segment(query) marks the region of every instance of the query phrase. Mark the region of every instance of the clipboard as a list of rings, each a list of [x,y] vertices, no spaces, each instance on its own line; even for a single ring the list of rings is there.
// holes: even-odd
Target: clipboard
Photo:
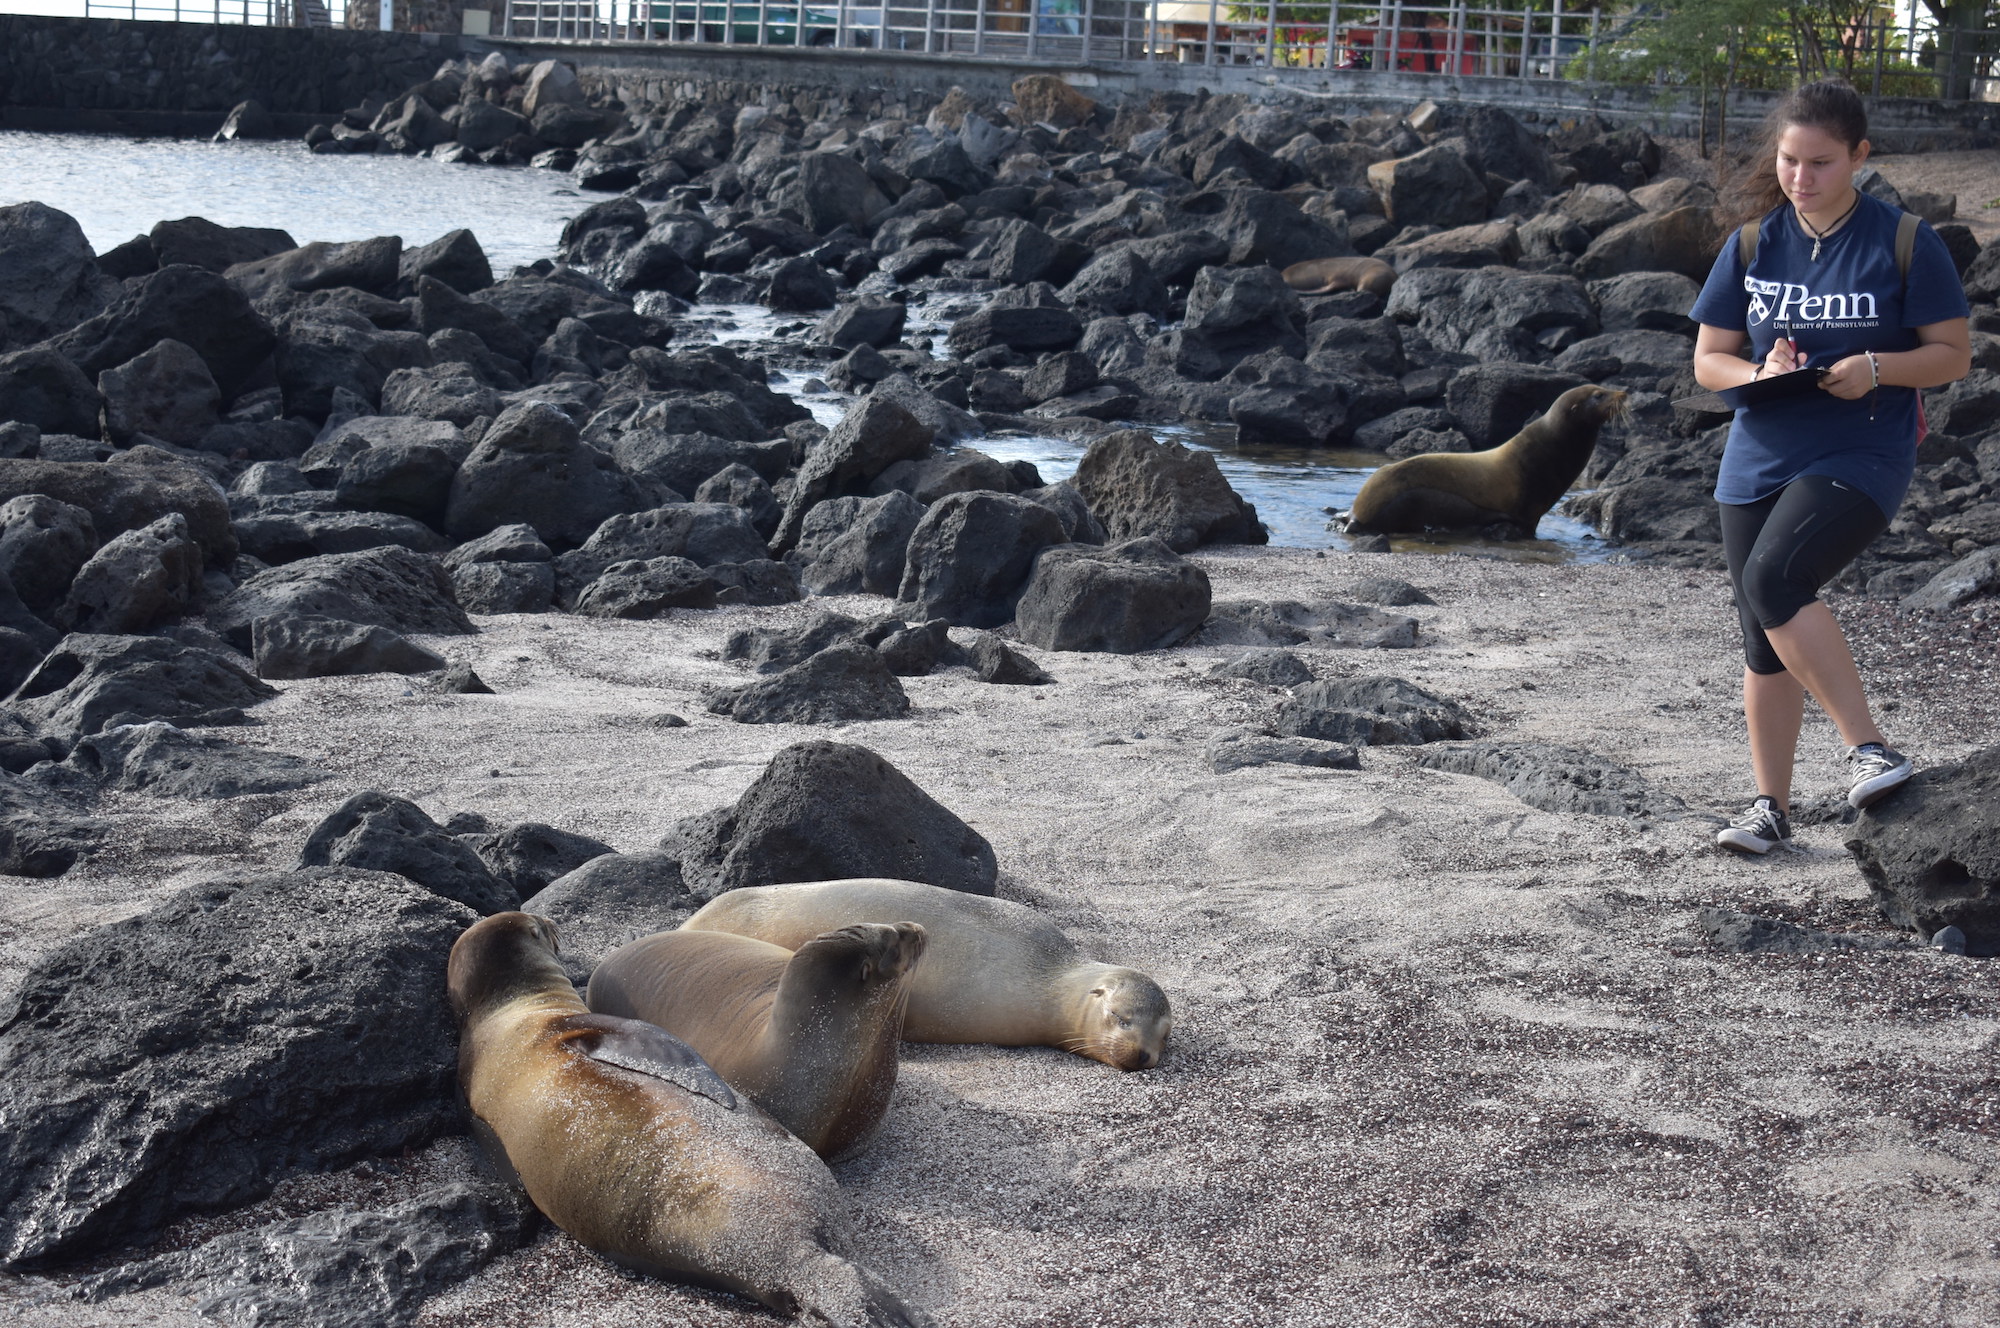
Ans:
[[[1734,388],[1698,394],[1672,401],[1672,407],[1711,413],[1723,413],[1798,397],[1817,390],[1828,369],[1820,367],[1760,378]]]

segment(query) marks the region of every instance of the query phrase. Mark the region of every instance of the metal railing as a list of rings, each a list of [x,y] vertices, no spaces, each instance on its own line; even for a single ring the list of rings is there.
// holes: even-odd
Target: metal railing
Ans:
[[[803,0],[509,0],[496,36],[559,41],[876,49],[1066,65],[1106,62],[1172,62],[1301,70],[1449,75],[1488,78],[1636,82],[1671,87],[1698,85],[1704,74],[1646,49],[1657,6],[1602,6],[1587,0],[1547,0],[1540,5],[1502,0],[1390,0],[1375,5],[1282,3],[1278,0]],[[1946,29],[1913,18],[1905,24],[1857,23],[1742,40],[1730,82],[1752,88],[1835,72],[1875,95],[1979,97],[1995,78],[2000,34]],[[1961,53],[1947,78],[1929,48],[1938,44]]]
[[[138,21],[200,23],[284,27],[340,27],[344,24],[346,0],[144,0],[83,0],[84,17],[95,19],[122,19]]]
[[[1143,0],[924,0],[923,4],[827,0],[508,0],[503,35],[531,39],[712,45],[862,48],[1070,64],[1104,61],[1154,61],[1308,69],[1388,70],[1512,77],[1562,77],[1572,56],[1594,54],[1600,23],[1597,9],[1556,0],[1551,11],[1486,9],[1460,0],[1424,5],[1393,3],[1356,15],[1356,7],[1200,0],[1172,3]]]

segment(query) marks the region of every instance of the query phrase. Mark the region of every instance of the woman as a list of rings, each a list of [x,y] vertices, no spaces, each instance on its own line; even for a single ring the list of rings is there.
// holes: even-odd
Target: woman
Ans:
[[[1744,702],[1758,796],[1752,806],[1717,835],[1721,847],[1760,855],[1790,841],[1790,790],[1806,692],[1831,716],[1847,746],[1851,806],[1867,807],[1910,778],[1911,761],[1889,747],[1873,718],[1844,635],[1817,592],[1887,528],[1911,480],[1921,425],[1918,391],[1964,377],[1970,366],[1967,300],[1946,248],[1928,224],[1919,227],[1905,276],[1896,255],[1899,210],[1856,190],[1852,178],[1869,156],[1865,107],[1850,85],[1829,80],[1802,86],[1773,114],[1769,146],[1753,164],[1745,224],[1760,229],[1747,271],[1738,234],[1726,241],[1691,315],[1698,323],[1694,377],[1710,391],[1738,387],[1770,375],[1819,370],[1817,390],[1737,411],[1722,459],[1717,489],[1725,551],[1745,638]]]

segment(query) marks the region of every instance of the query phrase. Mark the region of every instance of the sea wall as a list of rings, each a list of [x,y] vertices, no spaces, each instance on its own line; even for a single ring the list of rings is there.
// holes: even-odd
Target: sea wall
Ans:
[[[368,97],[394,95],[430,76],[441,61],[490,48],[455,35],[0,15],[0,124],[16,127],[174,132],[183,120],[191,131],[212,132],[232,105],[254,98],[279,117],[330,117]]]
[[[976,97],[1000,98],[1022,74],[1052,72],[1046,64],[877,51],[709,46],[659,47],[465,37],[454,33],[285,28],[0,15],[0,127],[206,134],[238,101],[257,99],[277,117],[280,132],[303,132],[306,121],[329,118],[369,97],[390,97],[427,78],[443,60],[502,49],[515,62],[557,58],[573,63],[589,90],[632,104],[660,103],[699,87],[787,95],[804,89],[937,96],[957,84]],[[1505,106],[1531,121],[1595,112],[1617,122],[1642,124],[1656,133],[1693,133],[1700,113],[1691,101],[1661,96],[1659,89],[1575,82],[1346,71],[1272,71],[1261,67],[1109,64],[1054,70],[1101,102],[1157,92],[1243,93],[1260,100],[1310,102],[1338,114],[1405,110],[1424,99]],[[1873,104],[1874,141],[1890,152],[2000,145],[2000,105],[1883,99]],[[1729,122],[1745,132],[1760,120],[1772,96],[1745,92],[1733,95]],[[411,0],[442,11],[463,0]]]

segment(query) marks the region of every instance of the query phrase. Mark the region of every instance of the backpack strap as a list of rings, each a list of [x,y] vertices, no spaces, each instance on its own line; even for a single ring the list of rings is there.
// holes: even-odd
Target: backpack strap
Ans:
[[[1746,273],[1754,260],[1758,249],[1761,236],[1761,219],[1754,219],[1740,227],[1738,233],[1738,244],[1739,256]]]
[[[1903,212],[1899,220],[1895,241],[1895,256],[1902,283],[1902,294],[1906,302],[1908,281],[1920,220],[1914,213]]]

